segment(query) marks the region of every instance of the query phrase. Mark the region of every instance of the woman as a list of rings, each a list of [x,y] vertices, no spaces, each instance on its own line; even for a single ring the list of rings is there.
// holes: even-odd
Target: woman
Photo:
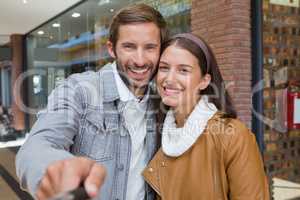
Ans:
[[[262,159],[253,134],[248,130],[246,126],[236,119],[236,113],[226,90],[213,53],[204,41],[194,35],[186,33],[177,35],[165,43],[162,48],[162,54],[159,65],[157,77],[157,87],[163,103],[169,107],[164,123],[162,133],[162,146],[143,173],[145,179],[158,195],[158,199],[167,200],[199,200],[238,199],[261,200],[269,199],[268,186],[265,176]]]

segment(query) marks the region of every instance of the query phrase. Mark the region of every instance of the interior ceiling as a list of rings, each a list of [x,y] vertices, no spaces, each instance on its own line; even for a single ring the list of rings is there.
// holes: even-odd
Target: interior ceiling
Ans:
[[[38,26],[70,7],[75,4],[82,0],[1,0],[0,3],[0,45],[9,42],[9,35],[14,34],[24,34],[28,32]]]
[[[101,1],[94,0],[90,0],[81,4],[75,8],[63,13],[63,14],[52,20],[30,33],[33,36],[37,38],[43,38],[43,40],[39,40],[40,47],[48,46],[54,42],[59,43],[63,43],[70,39],[79,37],[87,33],[92,33],[95,31],[104,30],[100,27],[104,26],[108,26],[109,21],[112,17],[115,12],[121,8],[128,4],[137,1],[135,0],[114,0],[116,1],[108,0],[99,0]],[[76,13],[80,13],[80,17],[76,18],[71,17],[72,13]],[[60,27],[55,28],[53,25],[55,23],[59,23]],[[45,32],[41,36],[37,33],[41,31]]]

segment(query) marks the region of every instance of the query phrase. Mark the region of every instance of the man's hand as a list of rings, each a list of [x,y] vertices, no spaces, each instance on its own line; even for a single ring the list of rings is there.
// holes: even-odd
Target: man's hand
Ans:
[[[48,166],[47,170],[39,185],[36,195],[37,199],[44,200],[52,197],[62,192],[72,190],[76,188],[83,182],[86,191],[91,198],[95,197],[104,181],[106,175],[106,171],[104,167],[98,164],[94,161],[87,158],[80,157],[73,158],[55,162]]]

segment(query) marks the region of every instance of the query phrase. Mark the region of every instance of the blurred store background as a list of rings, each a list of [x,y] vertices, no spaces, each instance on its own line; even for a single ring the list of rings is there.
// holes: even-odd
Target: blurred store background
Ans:
[[[71,74],[91,70],[99,70],[103,64],[112,61],[105,48],[110,20],[119,9],[126,5],[137,2],[144,2],[158,9],[166,19],[171,33],[188,32],[196,33],[206,39],[215,53],[228,89],[233,98],[240,119],[245,122],[255,135],[262,153],[273,199],[300,199],[300,7],[299,0],[233,0],[229,1],[211,0],[91,0],[53,0],[49,1],[29,0],[2,0],[0,4],[0,141],[0,199],[31,199],[28,195],[19,189],[14,170],[14,157],[19,145],[23,143],[29,131],[36,119],[35,113],[47,105],[47,97],[55,87]]]

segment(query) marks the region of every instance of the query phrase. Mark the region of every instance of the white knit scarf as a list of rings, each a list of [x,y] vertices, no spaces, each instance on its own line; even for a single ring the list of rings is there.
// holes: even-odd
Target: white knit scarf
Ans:
[[[212,103],[208,103],[208,96],[202,96],[190,115],[182,128],[177,128],[174,116],[174,113],[172,109],[168,111],[164,122],[162,134],[162,149],[165,154],[169,156],[176,157],[180,156],[185,152],[195,143],[198,138],[203,132],[206,126],[209,119],[217,112],[217,107]]]

